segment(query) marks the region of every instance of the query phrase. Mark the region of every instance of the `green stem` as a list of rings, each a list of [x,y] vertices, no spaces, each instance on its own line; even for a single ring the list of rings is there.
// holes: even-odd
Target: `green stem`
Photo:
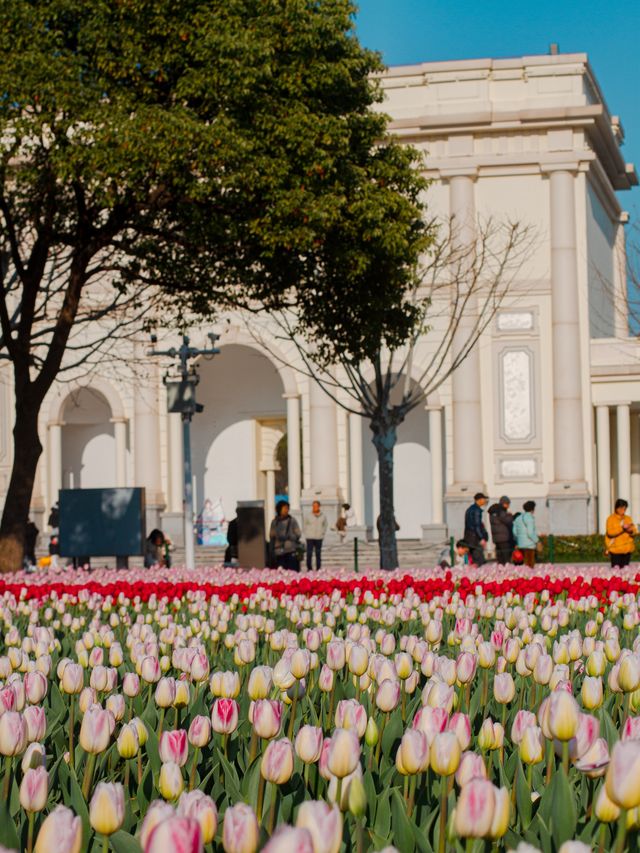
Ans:
[[[627,813],[625,809],[621,809],[620,816],[618,822],[618,831],[615,849],[614,847],[615,853],[624,853],[625,849],[625,844],[627,832]]]
[[[330,695],[330,701],[328,717],[327,722],[327,729],[330,731],[332,727],[333,717],[334,712],[335,690],[335,677],[334,679],[334,685],[331,690]]]
[[[342,810],[341,799],[342,801],[342,790],[343,780],[341,776],[337,780],[336,802],[339,809]]]
[[[409,793],[409,797],[407,807],[407,814],[410,819],[413,813],[415,799],[415,795],[417,782],[417,775],[412,775],[410,781]]]
[[[75,768],[74,739],[75,713],[75,696],[72,694],[70,698],[69,732],[69,760],[71,768]]]
[[[260,777],[257,796],[256,813],[258,824],[261,824],[263,808],[265,788],[266,783],[264,778],[261,773]]]
[[[143,772],[142,765],[142,752],[139,748],[137,756],[137,776],[138,786],[142,783]]]
[[[360,818],[355,818],[356,828],[356,853],[364,853],[365,847],[365,835],[363,823]]]
[[[102,846],[103,853],[108,853],[109,849],[109,838],[107,835],[103,835]]]
[[[298,685],[296,681],[294,697],[293,696],[292,705],[288,729],[288,736],[289,740],[293,741],[293,737],[295,718],[297,709],[298,695]]]
[[[252,732],[251,736],[249,758],[249,765],[251,765],[255,759],[257,752],[257,745],[258,741],[256,731],[252,727]]]
[[[5,756],[5,771],[3,791],[3,798],[7,803],[9,799],[11,780],[12,774],[13,758],[10,756]]]
[[[403,724],[406,720],[406,696],[405,683],[404,678],[401,682],[401,717]]]
[[[96,754],[90,753],[88,758],[82,785],[82,791],[85,801],[89,801],[90,792],[91,792],[92,779],[94,771],[96,759]]]
[[[271,783],[272,785],[272,797],[269,814],[268,827],[268,833],[270,836],[273,832],[275,824],[276,809],[278,794],[278,787],[275,783]]]
[[[386,713],[382,720],[380,728],[379,737],[378,742],[376,748],[376,765],[379,765],[381,750],[382,738],[389,715],[389,713]]]
[[[195,778],[198,761],[200,751],[199,747],[195,747],[194,756],[189,779],[189,791],[193,790],[195,782]]]
[[[446,843],[447,809],[447,781],[445,777],[441,777],[440,808],[439,833],[438,846],[438,853],[445,853]]]
[[[568,776],[569,770],[569,741],[562,741],[562,765],[564,773]]]
[[[158,730],[158,739],[160,739],[162,735],[163,731],[165,713],[165,709],[164,707],[160,709],[159,725]]]
[[[27,849],[27,853],[32,853],[33,849],[33,839],[34,829],[35,813],[30,811],[28,814],[28,830]]]

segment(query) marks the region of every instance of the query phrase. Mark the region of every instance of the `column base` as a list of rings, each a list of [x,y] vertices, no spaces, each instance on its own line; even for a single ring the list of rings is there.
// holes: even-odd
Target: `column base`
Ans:
[[[357,538],[361,542],[368,542],[369,528],[365,525],[353,525],[347,528],[345,542],[352,542]]]
[[[549,532],[556,535],[565,535],[588,534],[593,531],[593,517],[594,509],[586,482],[557,482],[550,484],[547,502],[549,513]]]
[[[445,544],[448,538],[448,527],[443,523],[441,524],[424,524],[420,527],[422,531],[421,540],[422,544]]]
[[[161,530],[162,517],[166,504],[162,495],[152,494],[147,491],[145,497],[146,536],[153,530],[157,528]]]
[[[161,529],[171,540],[176,547],[184,548],[184,513],[164,512],[161,515]]]

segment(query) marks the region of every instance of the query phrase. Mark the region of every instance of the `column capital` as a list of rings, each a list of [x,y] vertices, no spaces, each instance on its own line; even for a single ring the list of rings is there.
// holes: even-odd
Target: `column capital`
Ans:
[[[544,176],[550,176],[555,173],[567,173],[575,176],[578,172],[582,170],[582,165],[580,161],[576,160],[569,161],[552,163],[540,163],[540,173]]]
[[[60,428],[66,425],[66,422],[62,421],[52,421],[47,424],[47,428],[51,428],[58,427]]]
[[[445,407],[441,404],[430,404],[428,403],[424,405],[424,410],[428,412],[434,411],[437,412],[441,412],[444,408]]]
[[[444,182],[448,182],[452,179],[465,177],[474,182],[478,177],[479,170],[477,166],[472,166],[468,167],[447,167],[438,169],[440,178]]]
[[[282,398],[286,400],[292,399],[296,399],[299,400],[301,396],[301,394],[296,392],[292,393],[290,392],[286,392],[282,394]]]
[[[114,424],[118,424],[121,423],[126,425],[127,424],[129,419],[128,418],[124,416],[119,416],[121,417],[116,417],[110,418],[109,422]]]

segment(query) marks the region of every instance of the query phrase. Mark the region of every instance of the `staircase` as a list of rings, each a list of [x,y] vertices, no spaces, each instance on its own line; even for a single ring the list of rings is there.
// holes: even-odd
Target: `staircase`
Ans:
[[[441,551],[447,543],[439,545],[426,545],[417,540],[398,540],[398,552],[400,568],[431,567],[437,563]],[[323,567],[354,569],[354,542],[346,542],[342,544],[327,544],[322,551]],[[379,550],[377,541],[369,542],[358,540],[358,571],[379,567]],[[196,546],[196,565],[222,565],[225,548]],[[172,554],[174,566],[184,563],[184,548],[177,547]]]

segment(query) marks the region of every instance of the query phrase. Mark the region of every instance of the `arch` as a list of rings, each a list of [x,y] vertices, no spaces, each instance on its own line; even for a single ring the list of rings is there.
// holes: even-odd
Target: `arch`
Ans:
[[[110,382],[96,376],[91,378],[91,382],[59,385],[56,389],[55,393],[50,402],[46,419],[48,423],[62,423],[65,408],[70,398],[86,389],[93,390],[103,397],[109,406],[112,420],[126,420],[126,412],[120,394]]]
[[[275,342],[270,339],[267,346],[263,346],[246,330],[235,324],[229,324],[221,334],[220,346],[229,345],[240,345],[253,349],[269,360],[279,374],[286,395],[300,395],[295,369],[290,366],[291,360]]]
[[[61,462],[62,486],[66,488],[98,488],[113,487],[117,485],[117,459],[114,418],[109,402],[105,396],[93,384],[77,388],[66,396],[60,410],[61,422]]]

